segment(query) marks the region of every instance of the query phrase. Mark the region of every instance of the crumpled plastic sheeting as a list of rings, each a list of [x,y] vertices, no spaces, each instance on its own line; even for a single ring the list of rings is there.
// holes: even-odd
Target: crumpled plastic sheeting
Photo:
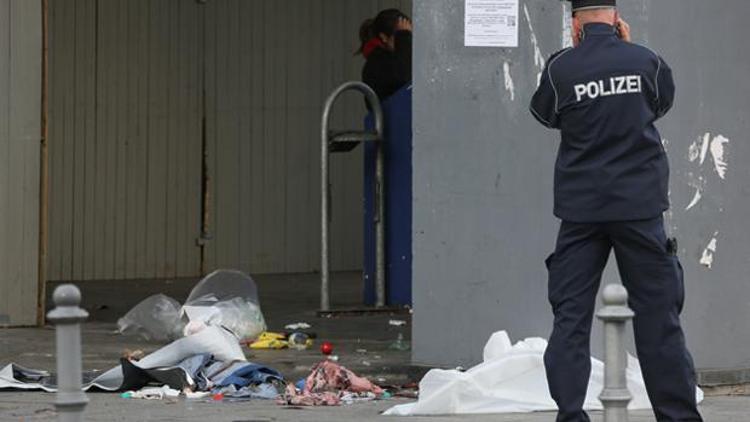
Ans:
[[[184,306],[172,298],[162,294],[153,295],[140,302],[118,321],[118,330],[123,335],[137,335],[146,340],[164,342],[175,340],[185,335],[193,334],[207,325],[222,326],[233,332],[240,340],[253,339],[266,330],[266,325],[260,306],[256,284],[250,276],[240,271],[232,270],[216,270],[197,283],[192,290]]]
[[[427,373],[420,383],[420,393],[418,402],[391,407],[383,415],[398,416],[423,415],[521,413],[537,411],[555,411],[557,408],[549,393],[543,359],[547,341],[540,338],[530,338],[512,345],[507,332],[501,331],[492,335],[485,347],[482,363],[466,371],[433,369]],[[637,359],[629,356],[627,372],[628,386],[633,398],[629,405],[630,410],[651,409]],[[585,410],[602,410],[602,405],[597,397],[603,388],[604,368],[603,362],[592,358],[592,371],[584,406]],[[696,393],[699,403],[703,398],[703,392],[698,388]]]
[[[208,327],[198,333],[175,341],[132,364],[141,369],[150,369],[176,366],[189,357],[200,354],[208,354],[213,355],[214,359],[223,361],[246,360],[241,348],[233,334],[220,327]],[[0,370],[0,389],[24,389],[43,390],[49,392],[56,392],[56,385],[50,382],[50,377],[43,377],[46,372],[26,370],[27,374],[22,377],[18,369],[25,369],[14,364],[10,364]],[[96,388],[107,391],[119,391],[124,381],[122,366],[116,366],[83,386],[85,390]]]
[[[293,384],[288,384],[284,399],[284,404],[307,406],[333,406],[341,404],[342,400],[347,401],[354,401],[353,396],[362,395],[358,397],[366,397],[368,393],[377,396],[384,392],[381,388],[365,378],[358,376],[346,368],[331,361],[323,361],[314,366],[311,373],[306,379],[304,388],[300,393]]]
[[[162,342],[171,341],[181,337],[184,324],[181,320],[181,304],[174,299],[163,294],[156,294],[145,299],[132,308],[129,312],[119,319],[117,323],[119,332],[124,335],[136,335],[148,341],[157,341]]]
[[[26,368],[16,364],[9,364],[0,370],[0,390],[5,389],[36,390],[54,391],[54,389],[50,389],[48,382],[52,378],[52,374],[46,371],[37,370]]]
[[[233,332],[240,340],[253,339],[266,330],[266,324],[260,306],[256,284],[250,276],[240,271],[232,270],[218,270],[213,272],[200,281],[192,290],[182,309],[182,313],[192,322],[202,322],[208,325],[222,326]]]
[[[151,369],[142,369],[136,366],[136,361],[129,360],[125,358],[121,359],[121,366],[123,373],[123,381],[119,390],[138,390],[152,384],[163,385],[181,391],[185,389],[196,389],[201,390],[206,388],[210,381],[205,376],[202,370],[212,359],[211,355],[207,354],[199,354],[188,358],[176,365]]]
[[[143,388],[137,391],[129,391],[125,393],[127,398],[137,399],[152,400],[161,400],[165,398],[176,398],[180,396],[180,391],[169,387],[165,385],[161,387],[153,387]]]
[[[258,304],[260,303],[256,284],[250,276],[238,270],[219,269],[209,274],[196,284],[186,300],[186,304],[202,305],[202,299],[208,296],[212,296],[218,301],[226,301],[235,298],[240,298],[246,301]]]

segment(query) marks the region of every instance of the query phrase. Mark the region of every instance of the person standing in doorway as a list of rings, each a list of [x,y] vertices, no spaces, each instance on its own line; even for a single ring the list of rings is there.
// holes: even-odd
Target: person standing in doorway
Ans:
[[[362,81],[373,89],[381,101],[387,98],[412,81],[412,23],[408,16],[397,9],[387,9],[382,11],[373,19],[368,19],[363,22],[360,28],[360,37],[361,45],[357,53],[362,54],[366,61],[362,71]]]
[[[668,160],[654,122],[665,115],[672,106],[675,90],[671,69],[660,56],[648,49],[631,42],[629,25],[618,16],[615,0],[572,0],[574,47],[560,51],[550,58],[530,106],[531,113],[544,126],[560,130],[562,138],[555,167],[555,215],[562,220],[554,253],[546,261],[549,272],[549,298],[554,314],[554,328],[544,357],[550,392],[559,407],[557,422],[584,422],[590,419],[583,409],[590,373],[590,330],[601,276],[611,250],[614,249],[622,282],[629,292],[629,306],[635,311],[634,328],[637,352],[655,416],[658,421],[688,422],[703,421],[697,408],[694,368],[680,323],[684,299],[683,271],[677,256],[677,240],[666,238],[662,213],[668,209]]]

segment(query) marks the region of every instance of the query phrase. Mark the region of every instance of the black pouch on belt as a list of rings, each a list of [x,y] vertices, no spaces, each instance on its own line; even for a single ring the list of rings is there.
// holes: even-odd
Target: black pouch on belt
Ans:
[[[676,238],[669,238],[667,241],[667,251],[669,255],[676,256],[678,251],[678,243]]]

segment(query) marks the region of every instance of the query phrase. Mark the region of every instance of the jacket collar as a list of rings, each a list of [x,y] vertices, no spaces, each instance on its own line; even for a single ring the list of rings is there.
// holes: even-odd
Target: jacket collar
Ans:
[[[584,26],[583,32],[585,37],[594,36],[610,36],[616,34],[616,30],[614,26],[604,23],[589,23]]]

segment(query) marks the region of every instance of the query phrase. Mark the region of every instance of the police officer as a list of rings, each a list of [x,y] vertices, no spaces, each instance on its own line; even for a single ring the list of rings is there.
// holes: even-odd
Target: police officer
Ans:
[[[671,70],[664,60],[649,49],[630,42],[630,27],[617,15],[615,0],[572,0],[574,47],[560,51],[550,58],[531,103],[531,112],[542,125],[561,131],[562,139],[555,168],[555,215],[562,220],[554,253],[546,261],[549,272],[549,298],[554,314],[554,329],[544,358],[550,391],[559,408],[557,422],[590,421],[582,408],[590,375],[590,332],[598,288],[610,251],[614,249],[622,281],[629,292],[629,305],[635,311],[634,328],[637,349],[648,393],[658,421],[702,421],[696,405],[694,368],[679,321],[684,299],[683,273],[676,254],[676,241],[666,239],[662,215],[669,205],[667,196],[669,172],[667,158],[654,122],[670,110],[675,95]]]

